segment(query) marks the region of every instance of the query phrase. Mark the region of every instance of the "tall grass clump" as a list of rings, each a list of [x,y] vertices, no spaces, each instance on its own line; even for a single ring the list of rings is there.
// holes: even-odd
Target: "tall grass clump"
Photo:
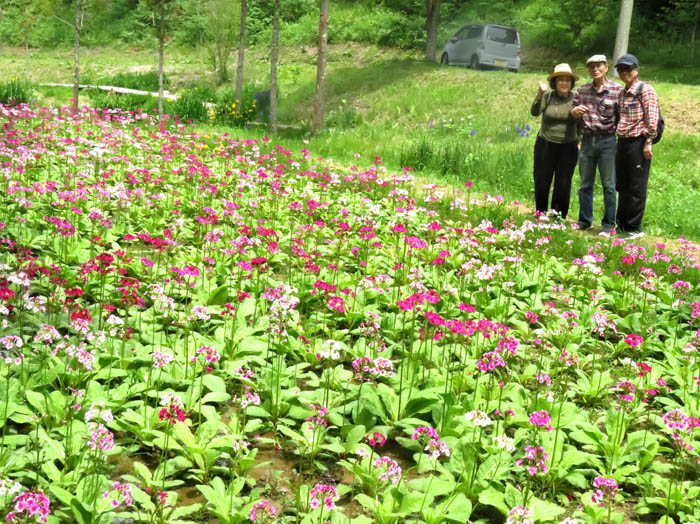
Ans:
[[[183,121],[189,120],[194,121],[205,121],[209,114],[207,104],[212,103],[215,95],[212,89],[207,87],[200,88],[195,86],[194,88],[186,89],[178,95],[177,99],[173,101],[169,101],[166,105],[167,112],[173,116],[177,115]]]
[[[138,111],[150,112],[157,109],[158,105],[158,98],[150,95],[136,95],[132,94],[126,95],[119,95],[113,92],[107,92],[96,89],[91,89],[87,91],[91,102],[91,106],[97,108],[120,109],[127,111],[139,112]]]
[[[122,71],[109,76],[98,78],[97,83],[104,85],[155,92],[159,90],[158,73],[154,70],[143,72],[126,72]],[[168,88],[170,84],[169,78],[165,74],[163,77],[163,84],[164,88]]]
[[[30,102],[32,99],[32,86],[27,82],[20,80],[17,77],[13,77],[10,81],[0,84],[0,103],[10,105]]]

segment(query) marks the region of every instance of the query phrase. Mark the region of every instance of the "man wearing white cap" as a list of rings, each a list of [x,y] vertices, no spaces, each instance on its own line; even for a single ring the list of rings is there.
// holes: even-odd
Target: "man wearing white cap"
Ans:
[[[615,228],[616,218],[616,171],[615,167],[616,149],[616,128],[619,117],[619,100],[622,86],[607,79],[608,65],[606,55],[598,54],[590,57],[587,61],[587,67],[592,81],[582,85],[575,94],[575,106],[571,113],[574,118],[580,119],[582,130],[582,139],[579,159],[580,187],[578,192],[579,202],[579,211],[578,228],[589,229],[593,224],[593,203],[596,169],[598,169],[603,187],[604,215],[602,222],[603,232],[610,232]]]

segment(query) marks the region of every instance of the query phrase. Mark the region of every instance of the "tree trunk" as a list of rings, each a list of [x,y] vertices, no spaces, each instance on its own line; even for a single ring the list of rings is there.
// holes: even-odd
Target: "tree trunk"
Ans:
[[[613,64],[623,55],[627,53],[632,16],[633,12],[634,0],[621,0],[620,16],[619,16],[616,40],[615,42],[614,57]]]
[[[313,135],[319,130],[323,122],[324,116],[326,77],[327,46],[328,40],[329,8],[329,0],[321,0],[320,16],[319,21],[319,39],[317,57],[317,72],[316,89],[311,131]]]
[[[236,75],[235,96],[236,101],[240,101],[242,96],[243,78],[245,55],[246,33],[247,0],[241,0],[240,27],[240,33],[238,55],[238,59]]]
[[[430,62],[435,62],[437,50],[437,38],[440,14],[440,6],[441,0],[425,0],[426,6],[426,38],[425,61]]]
[[[73,93],[73,98],[72,109],[73,113],[77,113],[78,109],[79,88],[80,78],[79,58],[80,44],[80,34],[82,26],[83,10],[83,4],[82,0],[76,0],[75,22],[74,29],[75,33],[74,48]]]
[[[164,58],[165,25],[165,7],[161,3],[159,15],[159,21],[158,38],[159,42],[158,59],[158,111],[159,119],[162,120],[163,110],[163,80]]]
[[[270,59],[270,99],[269,112],[270,132],[275,133],[277,129],[277,120],[278,68],[279,40],[279,27],[280,5],[280,0],[274,0],[273,26]]]

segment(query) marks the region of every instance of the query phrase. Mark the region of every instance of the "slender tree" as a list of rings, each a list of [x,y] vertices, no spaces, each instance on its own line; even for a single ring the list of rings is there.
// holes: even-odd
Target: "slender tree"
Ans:
[[[326,82],[326,71],[329,17],[329,0],[320,0],[319,35],[317,58],[317,74],[314,107],[311,130],[312,134],[316,133],[322,125],[324,117]]]
[[[437,37],[440,18],[440,8],[441,0],[425,0],[426,16],[426,38],[425,61],[430,62],[435,62],[437,50]]]
[[[279,35],[280,0],[274,0],[273,9],[273,21],[272,36],[270,58],[270,100],[269,113],[270,129],[273,134],[277,129],[278,78]]]
[[[614,62],[616,62],[619,57],[627,53],[632,16],[634,4],[634,0],[621,0],[620,14],[618,24],[614,53]]]
[[[76,0],[75,10],[74,33],[74,58],[73,81],[73,96],[72,111],[77,114],[78,108],[80,73],[79,59],[80,51],[80,36],[83,25],[83,20],[85,5],[85,0]]]
[[[169,13],[168,7],[174,0],[142,0],[147,11],[150,14],[154,28],[155,35],[158,41],[158,113],[160,118],[162,118],[163,112],[163,103],[164,93],[163,84],[164,62],[164,53],[165,41],[167,37]]]
[[[238,58],[236,74],[235,95],[235,100],[240,101],[242,96],[243,78],[245,59],[246,35],[247,0],[241,0],[240,23]]]
[[[224,83],[229,80],[228,69],[228,63],[232,49],[235,43],[235,28],[238,23],[235,1],[229,0],[209,0],[208,7],[208,26],[211,32],[213,39],[213,55],[220,83]]]

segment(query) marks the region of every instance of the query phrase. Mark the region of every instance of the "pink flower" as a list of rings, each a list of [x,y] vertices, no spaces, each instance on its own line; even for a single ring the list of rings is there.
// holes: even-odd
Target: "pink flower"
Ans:
[[[541,427],[546,428],[547,433],[552,431],[551,421],[551,417],[546,410],[542,410],[531,413],[529,417],[529,422],[537,427]]]
[[[337,500],[338,496],[336,489],[332,485],[316,484],[311,490],[310,495],[311,499],[309,505],[313,509],[320,507],[322,503],[329,510],[335,508],[335,501]]]

